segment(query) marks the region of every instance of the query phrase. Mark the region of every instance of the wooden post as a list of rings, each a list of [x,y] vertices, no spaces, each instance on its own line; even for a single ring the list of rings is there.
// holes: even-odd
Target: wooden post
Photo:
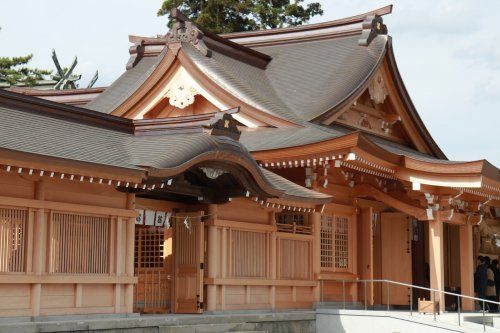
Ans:
[[[462,295],[470,296],[474,296],[474,284],[473,273],[474,269],[473,254],[473,232],[472,225],[467,224],[459,227],[460,239],[460,268],[461,290]],[[474,311],[474,302],[471,300],[463,298],[462,301],[462,309],[465,311]]]
[[[369,207],[361,209],[357,239],[358,250],[357,252],[359,256],[358,265],[358,270],[360,278],[364,280],[374,280],[373,263],[373,233],[372,228],[373,208]],[[364,303],[366,298],[366,305],[372,306],[374,301],[373,288],[373,282],[369,282],[358,285],[358,300]]]
[[[444,291],[444,267],[443,244],[443,222],[439,219],[429,221],[429,257],[430,279],[430,287],[437,290]],[[431,299],[439,302],[440,311],[444,311],[444,294],[440,293],[436,293],[436,298],[435,300],[432,291],[431,294]]]
[[[44,209],[38,209],[36,212],[33,231],[34,233],[33,241],[34,241],[32,258],[33,262],[33,273],[39,276],[44,274],[46,269],[47,235],[47,223]],[[32,316],[35,317],[40,315],[41,289],[41,283],[36,283],[31,286],[31,308]],[[35,184],[35,200],[44,200],[45,196],[45,183],[41,181],[37,181]]]
[[[126,274],[129,278],[134,276],[134,253],[135,231],[135,221],[132,217],[126,221],[126,254],[125,258],[126,262]],[[127,284],[125,287],[125,297],[126,313],[133,313],[133,300],[134,284]],[[135,194],[127,194],[127,209],[131,210],[135,210]]]
[[[124,222],[122,217],[118,217],[116,224],[116,257],[115,255],[116,261],[116,275],[119,276],[123,275],[123,258],[125,251],[123,241],[123,226]],[[115,310],[114,308],[115,313],[119,313],[121,305],[121,291],[120,284],[115,284],[114,299],[114,304]]]
[[[313,242],[313,275],[313,279],[317,281],[313,291],[314,298],[314,302],[319,302],[321,299],[321,294],[319,276],[321,272],[320,262],[321,250],[321,215],[319,212],[309,213],[309,216],[313,232],[314,237]]]
[[[276,280],[277,276],[277,232],[275,228],[274,230],[270,232],[270,236],[269,267],[269,278],[272,280]],[[269,300],[272,310],[276,310],[276,286],[272,285],[274,286],[270,286],[269,293]],[[274,226],[276,225],[275,216],[275,212],[270,210],[269,215],[269,224]]]
[[[208,272],[207,273],[209,278],[213,279],[216,278],[219,272],[220,262],[220,244],[218,241],[218,229],[213,223],[209,223],[207,227],[208,235],[207,243],[208,267],[207,266]],[[213,284],[207,286],[207,311],[215,311],[217,303],[217,286]],[[211,204],[208,209],[208,212],[210,216],[210,220],[213,221],[217,219],[217,205]],[[222,260],[226,260],[226,258],[222,258]]]

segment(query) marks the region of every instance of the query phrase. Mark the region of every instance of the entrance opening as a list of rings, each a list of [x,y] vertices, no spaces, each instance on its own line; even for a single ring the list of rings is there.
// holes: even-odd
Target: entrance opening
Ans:
[[[167,223],[168,227],[149,225],[136,225],[135,232],[135,257],[134,261],[135,275],[139,279],[134,291],[134,312],[155,314],[164,313],[201,313],[203,308],[203,286],[204,230],[202,220],[202,212],[194,213],[179,213],[172,215]]]

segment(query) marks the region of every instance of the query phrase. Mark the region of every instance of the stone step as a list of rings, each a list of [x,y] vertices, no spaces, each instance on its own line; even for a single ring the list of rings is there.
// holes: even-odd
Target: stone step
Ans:
[[[221,323],[219,324],[198,324],[188,325],[170,326],[166,326],[160,327],[159,333],[222,333],[231,332],[238,333],[257,332],[262,333],[266,331],[257,331],[257,325],[254,323]]]

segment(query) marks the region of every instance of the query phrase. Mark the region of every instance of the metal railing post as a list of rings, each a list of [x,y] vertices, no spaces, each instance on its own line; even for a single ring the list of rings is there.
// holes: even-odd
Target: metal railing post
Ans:
[[[345,280],[342,280],[343,288],[343,308],[345,311],[346,307],[346,295],[345,284]]]
[[[437,292],[433,291],[433,307],[434,321],[437,321],[436,314],[436,293]],[[441,306],[439,303],[439,307]]]
[[[413,316],[413,291],[412,293],[413,288],[411,286],[410,289],[410,315]]]
[[[484,298],[482,302],[483,304],[483,330],[486,331],[485,315],[485,303]]]
[[[367,309],[367,282],[365,279],[364,284],[364,300],[365,312]]]
[[[457,304],[458,320],[458,325],[461,326],[461,313],[460,300],[460,296],[457,296]]]
[[[390,294],[389,281],[386,281],[387,295],[387,311],[390,311]]]

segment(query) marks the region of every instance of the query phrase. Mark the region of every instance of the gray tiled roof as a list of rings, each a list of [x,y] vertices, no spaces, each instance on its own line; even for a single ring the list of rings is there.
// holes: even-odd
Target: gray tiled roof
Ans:
[[[256,67],[213,50],[211,57],[205,57],[189,43],[182,43],[186,53],[203,72],[224,89],[251,106],[277,117],[297,123],[304,123],[334,108],[350,96],[369,77],[384,54],[387,43],[387,36],[377,36],[368,47],[358,45],[359,35],[350,36],[269,46],[254,47],[257,51],[270,55],[272,59],[266,69]],[[105,113],[110,113],[130,96],[147,78],[165,55],[166,48],[158,57],[145,57],[133,68],[127,71],[100,95],[85,107]]]
[[[312,124],[308,124],[307,126],[300,128],[273,128],[254,131],[242,132],[240,140],[250,151],[256,151],[276,149],[304,145],[324,141],[342,136],[351,132],[350,130],[340,127],[335,127],[329,128]]]
[[[103,92],[93,100],[83,107],[105,113],[110,113],[119,106],[142,85],[154,70],[165,54],[163,53],[155,57],[148,57],[144,58],[134,67],[126,71]]]
[[[230,151],[238,153],[252,163],[257,170],[261,170],[246,149],[238,142],[226,137],[211,136],[206,133],[171,134],[148,136],[137,136],[112,129],[87,124],[71,120],[13,108],[0,106],[0,148],[63,159],[130,169],[142,170],[144,166],[165,169],[178,167],[201,155],[210,152]],[[271,186],[286,193],[290,196],[324,199],[329,197],[308,190],[268,171],[259,171]]]
[[[227,91],[250,105],[278,117],[298,123],[311,120],[334,108],[346,99],[362,85],[376,68],[384,53],[387,42],[387,36],[377,36],[368,47],[358,45],[359,35],[353,36],[254,48],[273,57],[266,69],[261,69],[242,62],[218,52],[212,50],[212,57],[204,57],[191,45],[183,45],[184,49],[202,71]]]

